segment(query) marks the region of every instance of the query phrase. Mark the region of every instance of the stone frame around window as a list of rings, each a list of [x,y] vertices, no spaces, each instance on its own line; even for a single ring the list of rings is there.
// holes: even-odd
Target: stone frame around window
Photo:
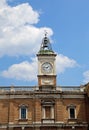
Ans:
[[[54,108],[55,102],[52,100],[44,100],[41,102],[42,108],[42,122],[45,123],[54,123],[55,117],[54,118],[55,113],[54,112]],[[46,108],[49,107],[50,109],[50,117],[48,119],[46,116]]]
[[[71,104],[67,106],[68,114],[68,118],[69,120],[73,120],[77,119],[76,112],[76,105],[72,104]],[[72,112],[74,113],[71,113]]]
[[[19,106],[19,120],[27,120],[28,118],[28,106],[23,104]],[[22,113],[22,111],[24,112],[26,113]],[[23,114],[23,115],[22,116],[22,114]],[[24,114],[25,114],[25,115],[24,116]]]

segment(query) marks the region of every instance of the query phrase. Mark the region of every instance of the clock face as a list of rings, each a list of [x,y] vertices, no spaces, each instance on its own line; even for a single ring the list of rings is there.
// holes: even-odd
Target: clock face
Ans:
[[[42,72],[49,73],[52,71],[52,65],[48,62],[46,62],[42,64]]]

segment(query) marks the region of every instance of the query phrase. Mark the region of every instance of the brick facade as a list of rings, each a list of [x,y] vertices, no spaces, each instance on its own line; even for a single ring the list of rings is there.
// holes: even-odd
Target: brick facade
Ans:
[[[82,92],[78,90],[79,91],[70,91],[72,90],[64,91],[60,91],[56,89],[55,91],[51,91],[31,90],[19,90],[18,92],[16,88],[16,91],[14,86],[14,91],[8,90],[4,89],[6,90],[0,92],[0,130],[43,130],[70,130],[75,128],[77,130],[88,130],[89,120],[89,99],[86,92],[84,91]],[[27,106],[27,119],[20,119],[20,115],[19,110],[21,105],[23,105]],[[68,110],[71,105],[74,105],[76,110],[76,118],[74,119],[69,119],[69,112]],[[46,107],[47,109],[47,114],[52,114],[52,118],[48,116],[44,118],[43,117],[43,112],[42,112],[45,108],[45,116],[46,114]]]

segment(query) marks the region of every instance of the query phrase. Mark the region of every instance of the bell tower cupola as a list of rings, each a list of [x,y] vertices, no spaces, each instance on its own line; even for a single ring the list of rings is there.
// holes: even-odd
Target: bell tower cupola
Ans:
[[[37,55],[38,59],[38,83],[39,89],[46,90],[50,90],[51,88],[51,90],[56,88],[56,68],[55,63],[56,57],[55,59],[56,55],[52,49],[52,47],[50,41],[47,36],[47,33],[45,33],[45,35],[43,39],[42,40],[41,46],[39,51]]]
[[[45,33],[45,37],[43,38],[41,46],[40,51],[44,51],[49,50],[47,51],[52,51],[52,48],[49,40],[47,36],[47,33]]]

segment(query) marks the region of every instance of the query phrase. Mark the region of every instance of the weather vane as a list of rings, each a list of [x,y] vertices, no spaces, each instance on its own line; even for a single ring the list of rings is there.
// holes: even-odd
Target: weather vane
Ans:
[[[48,30],[44,30],[45,36],[46,38],[48,33],[47,31]]]

